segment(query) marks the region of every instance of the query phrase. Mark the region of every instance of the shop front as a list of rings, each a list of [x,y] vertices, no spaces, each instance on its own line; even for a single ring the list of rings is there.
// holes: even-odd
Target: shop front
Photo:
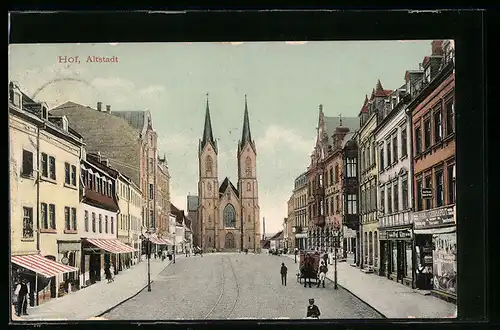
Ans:
[[[456,227],[453,207],[444,207],[435,209],[414,213],[415,250],[416,262],[416,284],[417,288],[425,290],[431,290],[432,294],[449,301],[456,302],[457,278],[457,258]]]
[[[73,241],[65,240],[57,240],[58,248],[58,253],[60,258],[60,262],[65,265],[79,269],[80,268],[81,252],[81,240],[71,240]],[[60,284],[59,297],[64,293],[69,293],[80,289],[79,272],[69,272],[63,274],[62,282]]]
[[[412,230],[411,226],[394,228],[388,227],[379,229],[380,248],[381,254],[381,270],[379,274],[386,277],[391,280],[398,282],[411,287],[413,282],[413,272],[412,268],[413,262],[413,251]]]

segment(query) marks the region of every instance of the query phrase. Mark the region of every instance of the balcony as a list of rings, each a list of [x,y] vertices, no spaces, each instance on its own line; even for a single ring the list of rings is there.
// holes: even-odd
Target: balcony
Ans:
[[[348,228],[356,231],[359,230],[359,216],[354,214],[348,214],[344,216],[344,223]]]
[[[325,216],[323,215],[316,215],[313,219],[314,226],[315,225],[319,227],[324,227],[325,225]]]
[[[303,230],[302,226],[293,226],[292,229],[294,234],[299,234],[303,232]]]

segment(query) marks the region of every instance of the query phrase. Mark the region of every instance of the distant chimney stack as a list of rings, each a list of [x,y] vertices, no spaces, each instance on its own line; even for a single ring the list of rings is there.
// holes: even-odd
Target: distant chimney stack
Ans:
[[[97,102],[97,109],[98,111],[102,111],[102,102]]]
[[[109,113],[110,113],[111,109],[111,106],[110,105],[106,105],[106,112]]]
[[[443,42],[443,40],[435,40],[431,42],[432,52],[432,56],[442,56],[443,54],[442,46]]]

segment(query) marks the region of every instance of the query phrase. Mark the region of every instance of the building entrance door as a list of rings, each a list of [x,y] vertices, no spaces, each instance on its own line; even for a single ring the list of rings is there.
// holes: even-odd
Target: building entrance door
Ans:
[[[230,232],[226,234],[225,239],[225,248],[228,249],[233,249],[235,248],[235,244],[234,235]]]

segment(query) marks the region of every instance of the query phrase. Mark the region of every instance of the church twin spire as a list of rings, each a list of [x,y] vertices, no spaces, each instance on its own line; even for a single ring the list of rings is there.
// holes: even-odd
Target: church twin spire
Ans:
[[[208,93],[207,92],[206,108],[204,128],[203,135],[200,146],[200,153],[208,142],[213,146],[216,153],[218,152],[216,140],[214,139],[213,134],[209,105]],[[245,102],[244,119],[243,124],[242,137],[240,142],[238,146],[238,152],[244,147],[248,141],[255,150],[254,142],[251,137],[250,125],[249,118],[247,100],[247,96],[245,93]]]

